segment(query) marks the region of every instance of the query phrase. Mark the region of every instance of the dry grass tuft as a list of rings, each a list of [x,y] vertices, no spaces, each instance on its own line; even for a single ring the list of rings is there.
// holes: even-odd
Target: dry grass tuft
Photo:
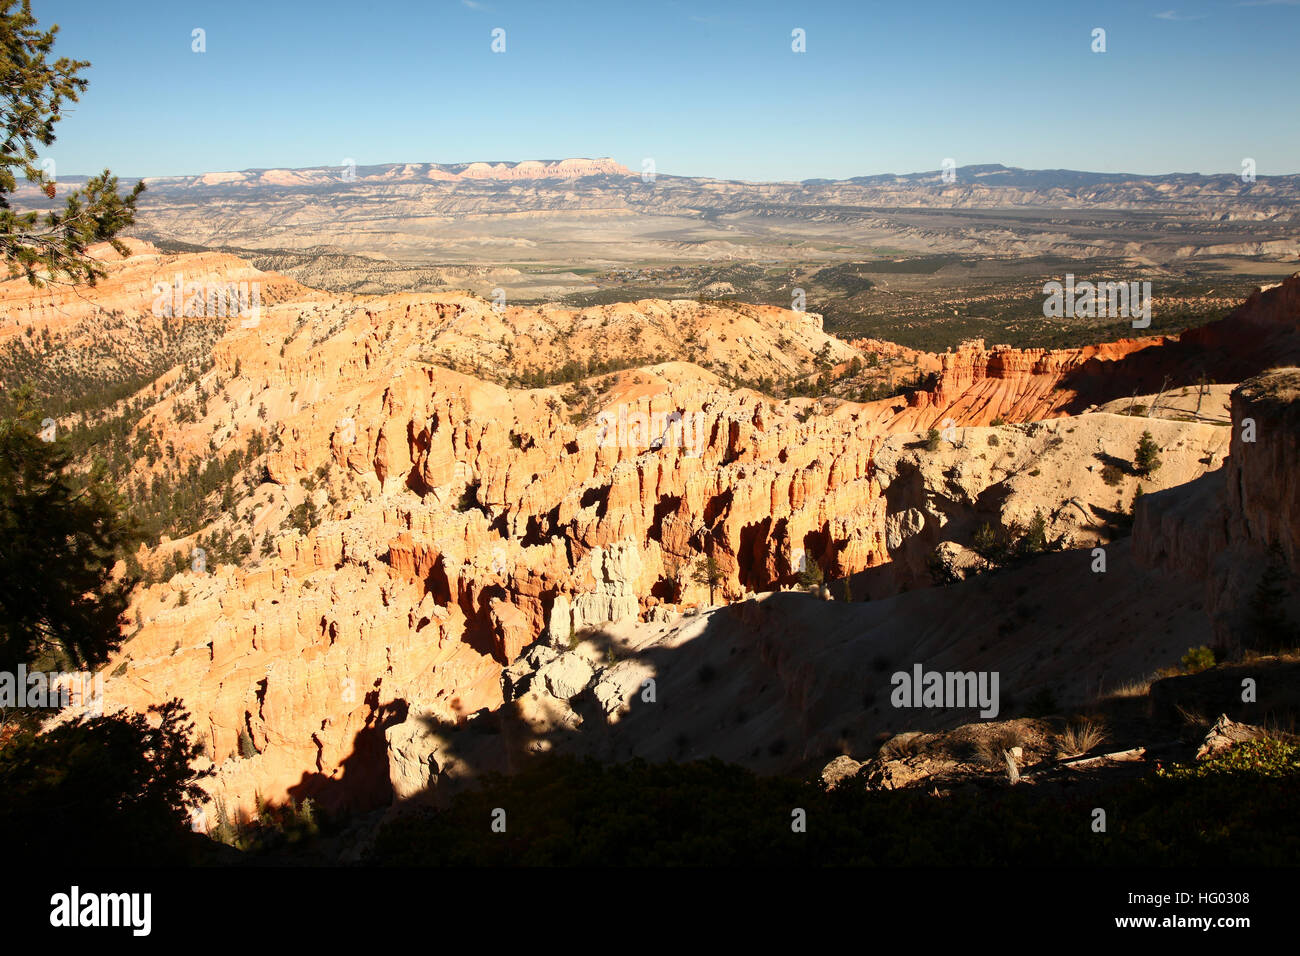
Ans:
[[[1133,698],[1144,697],[1148,695],[1152,683],[1161,675],[1152,674],[1144,677],[1124,682],[1099,695],[1099,699]]]
[[[1058,758],[1066,759],[1082,755],[1099,746],[1106,738],[1104,725],[1100,720],[1079,719],[1069,722],[1056,741]]]
[[[1300,733],[1297,733],[1297,722],[1295,713],[1289,713],[1284,716],[1269,715],[1263,724],[1262,732],[1259,736],[1291,743],[1300,742]]]
[[[1019,731],[1014,727],[1009,726],[1002,728],[979,741],[976,746],[977,755],[982,761],[990,766],[1003,769],[1006,765],[1004,753],[1014,748],[1023,746],[1024,741]]]

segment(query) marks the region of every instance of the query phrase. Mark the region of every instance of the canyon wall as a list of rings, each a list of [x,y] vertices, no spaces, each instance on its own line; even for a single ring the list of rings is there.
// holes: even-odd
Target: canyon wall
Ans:
[[[1247,380],[1231,393],[1231,451],[1223,467],[1193,483],[1148,496],[1139,506],[1135,526],[1135,555],[1144,565],[1172,567],[1205,582],[1207,607],[1217,644],[1232,651],[1250,647],[1261,638],[1256,621],[1258,614],[1300,622],[1296,583],[1300,576],[1300,423],[1300,370],[1284,367]],[[1278,592],[1270,593],[1260,587],[1270,574],[1277,575]]]

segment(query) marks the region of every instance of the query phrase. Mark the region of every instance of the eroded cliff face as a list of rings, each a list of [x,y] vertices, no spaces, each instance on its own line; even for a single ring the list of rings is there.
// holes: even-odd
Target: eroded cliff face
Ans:
[[[1202,379],[1212,382],[1238,382],[1268,367],[1300,361],[1300,274],[1256,293],[1224,319],[1174,336],[1147,336],[1070,349],[1014,349],[1000,344],[987,348],[982,340],[969,341],[942,356],[937,387],[915,399],[921,408],[941,407],[958,424],[986,424],[998,418],[1008,421],[1031,421],[1078,413],[1116,399],[1195,384]]]
[[[1114,363],[1165,342],[1162,337],[1150,337],[1064,350],[1016,349],[1003,345],[987,347],[982,339],[961,344],[955,351],[940,355],[941,366],[935,388],[916,396],[915,402],[918,413],[914,419],[918,425],[949,419],[956,425],[987,425],[996,420],[1026,422],[1061,416],[1077,408],[1079,394],[1089,376],[1114,367]]]
[[[1300,568],[1300,406],[1300,369],[1285,367],[1248,380],[1232,393],[1233,432],[1226,482],[1227,506],[1237,538],[1265,551],[1277,547],[1292,568]],[[1294,306],[1300,313],[1300,298]]]
[[[258,800],[314,797],[330,807],[375,807],[391,797],[385,733],[417,711],[450,726],[502,703],[501,671],[545,630],[555,640],[608,622],[653,617],[710,601],[709,588],[690,574],[706,554],[717,562],[719,601],[794,583],[801,559],[835,577],[889,568],[872,586],[886,593],[924,581],[924,554],[947,519],[1024,518],[1038,501],[1062,535],[1086,527],[1112,506],[1095,462],[1060,462],[1033,475],[1035,459],[1050,462],[1059,444],[1131,456],[1133,419],[1120,425],[1124,447],[1091,448],[1103,431],[1007,432],[1008,444],[993,447],[989,420],[1061,416],[1079,394],[1070,384],[1089,374],[1129,391],[1119,367],[1163,345],[1160,339],[1058,353],[970,347],[928,359],[941,369],[935,389],[870,404],[775,401],[685,361],[669,361],[607,374],[585,393],[555,387],[511,388],[484,379],[516,356],[544,367],[566,353],[592,354],[627,335],[702,340],[720,373],[812,371],[819,352],[844,362],[857,351],[825,335],[815,317],[768,307],[728,308],[652,301],[580,310],[496,308],[470,295],[433,294],[340,298],[294,288],[267,305],[254,328],[231,324],[211,350],[212,366],[193,380],[174,375],[153,386],[136,438],[168,446],[171,454],[138,462],[133,481],[182,481],[190,466],[265,436],[270,449],[250,464],[217,526],[249,530],[263,546],[238,567],[214,563],[138,592],[126,645],[106,669],[107,706],[142,710],[162,697],[180,696],[192,711],[217,774],[208,785],[227,814],[251,813]],[[1161,422],[1155,425],[1171,455],[1162,481],[1190,480],[1223,456],[1212,426]],[[134,284],[90,292],[132,302],[153,277],[208,267],[182,255],[114,264]],[[926,428],[970,431],[944,439],[938,455],[907,448]],[[193,538],[162,543],[145,564],[192,551]],[[321,517],[308,528],[290,518],[310,503]]]
[[[1143,564],[1171,567],[1205,581],[1207,608],[1212,620],[1216,642],[1227,648],[1249,647],[1256,638],[1254,618],[1262,610],[1300,621],[1296,584],[1300,569],[1300,405],[1300,369],[1282,367],[1247,380],[1231,393],[1230,453],[1223,467],[1195,482],[1144,499],[1136,514],[1135,554]],[[1261,593],[1261,582],[1270,571],[1279,575],[1280,593]]]

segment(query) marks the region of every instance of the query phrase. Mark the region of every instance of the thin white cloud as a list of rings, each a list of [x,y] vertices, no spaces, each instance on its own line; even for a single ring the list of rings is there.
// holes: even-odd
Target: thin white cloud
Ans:
[[[1202,19],[1206,17],[1206,14],[1181,14],[1172,9],[1154,14],[1155,18],[1173,21],[1185,21]]]

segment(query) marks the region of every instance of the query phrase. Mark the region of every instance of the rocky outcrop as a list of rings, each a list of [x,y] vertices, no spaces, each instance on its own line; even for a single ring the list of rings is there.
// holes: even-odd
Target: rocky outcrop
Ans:
[[[821,774],[822,780],[828,789],[834,789],[843,781],[852,777],[859,771],[863,764],[846,755],[840,755],[833,760],[824,767]]]

